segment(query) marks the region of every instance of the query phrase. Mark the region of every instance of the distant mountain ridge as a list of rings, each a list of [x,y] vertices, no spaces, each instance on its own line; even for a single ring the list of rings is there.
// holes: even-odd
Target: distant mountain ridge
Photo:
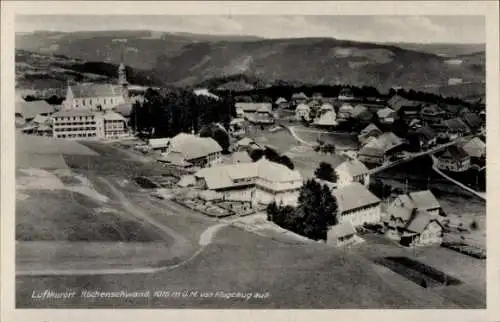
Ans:
[[[16,48],[51,55],[63,55],[69,58],[77,58],[87,62],[120,63],[123,49],[125,48],[125,64],[162,84],[185,86],[193,86],[211,79],[236,75],[245,75],[269,84],[278,81],[314,84],[345,84],[375,86],[383,91],[395,85],[418,89],[447,87],[449,79],[459,79],[468,84],[484,84],[485,78],[484,54],[473,52],[476,48],[459,45],[447,46],[448,57],[436,55],[435,50],[444,49],[443,45],[434,46],[426,44],[412,47],[407,44],[383,44],[324,38],[266,39],[245,36],[203,35],[184,33],[165,33],[144,30],[136,31],[42,32],[16,34]],[[458,63],[449,60],[457,57],[462,60]],[[124,39],[128,42],[125,46],[120,42]],[[457,52],[453,56],[449,56],[453,51]]]

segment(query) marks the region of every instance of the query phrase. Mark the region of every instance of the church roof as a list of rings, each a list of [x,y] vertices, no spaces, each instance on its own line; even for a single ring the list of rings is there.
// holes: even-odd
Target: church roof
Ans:
[[[122,86],[110,84],[81,83],[83,84],[71,85],[70,88],[73,94],[74,98],[83,98],[104,97],[113,97],[122,96],[121,87]]]

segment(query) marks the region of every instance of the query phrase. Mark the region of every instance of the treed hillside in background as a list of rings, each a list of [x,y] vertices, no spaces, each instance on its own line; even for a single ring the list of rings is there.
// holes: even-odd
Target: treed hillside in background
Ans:
[[[291,39],[263,39],[234,36],[215,36],[162,33],[148,31],[64,32],[39,32],[32,34],[20,34],[16,36],[16,48],[42,53],[62,55],[87,62],[119,63],[124,46],[121,40],[126,39],[125,54],[125,64],[137,72],[138,81],[184,86],[192,86],[217,78],[234,75],[244,75],[257,80],[265,85],[279,82],[313,84],[349,84],[359,86],[374,86],[383,91],[399,86],[437,93],[448,91],[452,95],[470,96],[484,93],[485,70],[484,52],[470,55],[472,48],[467,49],[458,46],[447,48],[447,57],[442,57],[428,50],[403,49],[399,46],[323,38]],[[463,84],[449,85],[449,79],[459,79]],[[90,67],[87,77],[94,76]]]

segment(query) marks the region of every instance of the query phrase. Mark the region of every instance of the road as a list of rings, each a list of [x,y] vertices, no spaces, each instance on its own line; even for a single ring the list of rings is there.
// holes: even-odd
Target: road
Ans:
[[[484,192],[479,192],[467,186],[443,173],[437,166],[437,159],[433,156],[432,155],[433,163],[433,167],[432,165],[433,170],[444,178],[465,190],[475,195],[484,200],[486,200],[486,193]]]

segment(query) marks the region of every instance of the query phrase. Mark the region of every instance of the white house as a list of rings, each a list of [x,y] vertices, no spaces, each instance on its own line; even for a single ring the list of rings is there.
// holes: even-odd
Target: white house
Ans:
[[[295,119],[298,121],[302,121],[300,120],[305,119],[307,122],[310,118],[310,114],[311,110],[309,106],[310,105],[304,104],[306,103],[302,103],[298,105],[295,110]]]
[[[153,138],[148,140],[148,145],[151,150],[154,150],[164,152],[166,151],[170,143],[170,138]]]
[[[401,237],[401,244],[408,246],[421,246],[441,244],[443,237],[443,233],[444,229],[441,223],[435,218],[434,218],[424,211],[416,211],[408,225],[403,230]]]
[[[179,153],[185,161],[197,167],[202,167],[219,165],[222,161],[221,156],[222,148],[214,139],[206,137],[200,137],[190,134],[180,133],[171,139],[167,149],[166,156],[170,153]]]
[[[335,171],[337,175],[337,182],[338,186],[343,186],[348,185],[354,182],[359,182],[365,186],[369,186],[370,178],[369,169],[360,161],[356,159],[351,160],[347,160],[336,167]]]
[[[195,175],[202,188],[215,192],[218,199],[237,201],[247,201],[256,204],[268,204],[274,201],[279,204],[296,206],[300,189],[303,183],[300,173],[296,170],[291,170],[283,165],[272,162],[263,157],[259,161],[252,163],[239,163],[208,168],[198,171]]]
[[[333,194],[337,201],[339,218],[338,219],[339,223],[347,222],[351,223],[354,227],[359,227],[366,223],[378,223],[381,219],[381,200],[372,193],[364,186],[356,181],[352,183],[333,190]]]
[[[330,227],[327,233],[327,243],[334,246],[338,247],[350,245],[356,243],[357,239],[358,239],[354,227],[348,222],[344,222]]]

